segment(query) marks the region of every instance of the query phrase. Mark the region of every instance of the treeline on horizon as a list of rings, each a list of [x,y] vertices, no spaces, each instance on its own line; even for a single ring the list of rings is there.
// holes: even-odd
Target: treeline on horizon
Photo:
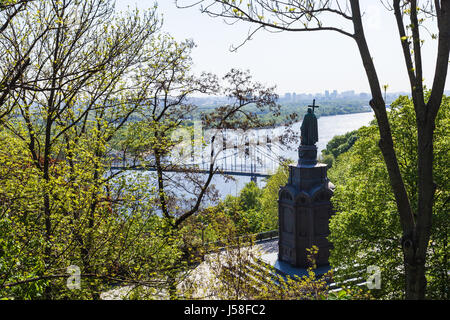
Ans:
[[[245,106],[243,110],[256,114],[264,121],[270,121],[274,126],[287,125],[300,121],[307,112],[308,106],[312,104],[312,101],[300,100],[296,102],[286,102],[280,99],[276,102],[280,105],[278,114],[275,114],[266,109],[261,109],[252,104]],[[367,99],[347,98],[346,99],[324,100],[317,99],[316,103],[319,107],[314,110],[317,117],[339,115],[356,113],[371,112]],[[201,105],[193,112],[185,116],[186,120],[191,120],[202,119],[203,115],[213,112],[217,106],[226,102],[226,98],[217,98],[217,100],[210,100]],[[193,100],[197,101],[198,97]],[[188,123],[188,125],[192,125],[192,123]]]

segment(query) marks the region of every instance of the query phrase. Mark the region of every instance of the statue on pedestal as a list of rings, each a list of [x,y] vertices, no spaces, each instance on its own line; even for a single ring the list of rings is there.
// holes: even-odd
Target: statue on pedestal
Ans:
[[[301,143],[298,150],[299,158],[298,165],[315,165],[317,162],[317,148],[315,144],[318,140],[318,130],[317,119],[314,113],[314,108],[319,107],[315,105],[315,98],[313,104],[308,106],[308,111],[303,120],[300,128],[301,132]]]
[[[314,108],[319,107],[315,105],[315,100],[313,100],[313,105],[308,108],[307,114],[305,114],[301,127],[301,145],[311,145],[309,146],[315,145],[315,144],[318,140],[318,132],[317,119],[314,113]]]
[[[303,120],[301,127],[301,143],[298,149],[299,155],[298,164],[289,166],[289,176],[287,184],[280,188],[278,204],[279,230],[279,245],[278,260],[289,264],[297,268],[306,268],[310,266],[308,259],[308,249],[315,245],[319,250],[315,261],[317,266],[329,266],[329,256],[332,245],[327,238],[330,233],[329,228],[329,221],[333,213],[332,205],[330,200],[334,191],[334,186],[327,177],[327,164],[317,163],[317,148],[315,144],[318,140],[318,130],[317,119],[314,113],[315,104],[314,100]]]

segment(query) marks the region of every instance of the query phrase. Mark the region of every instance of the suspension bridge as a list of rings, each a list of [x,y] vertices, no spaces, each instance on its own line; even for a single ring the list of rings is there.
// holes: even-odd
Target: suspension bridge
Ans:
[[[219,139],[214,135],[210,140],[208,145],[195,146],[192,142],[189,148],[183,147],[175,148],[170,156],[164,158],[162,166],[165,172],[194,172],[208,174],[211,168],[220,174],[235,176],[250,176],[254,182],[259,177],[268,177],[276,171],[283,159],[282,155],[285,147],[280,143],[278,138],[273,139],[270,135],[266,134],[251,137],[234,135],[230,138],[223,134]],[[154,159],[150,156],[144,161],[139,161],[117,156],[112,159],[111,169],[116,170],[134,170],[155,171],[157,170]]]

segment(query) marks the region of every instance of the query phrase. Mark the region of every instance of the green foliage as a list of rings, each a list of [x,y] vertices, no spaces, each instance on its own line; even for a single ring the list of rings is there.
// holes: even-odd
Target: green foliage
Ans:
[[[239,234],[249,234],[261,232],[263,230],[262,217],[260,198],[262,191],[254,182],[247,183],[237,197],[229,195],[218,205],[218,210],[222,211],[230,217],[236,226]]]
[[[17,14],[23,24],[9,24],[0,37],[0,42],[15,42],[14,50],[28,50],[33,63],[26,70],[26,77],[32,84],[26,89],[12,92],[7,103],[12,106],[1,120],[0,137],[0,298],[21,299],[97,299],[114,285],[129,285],[133,287],[160,288],[169,287],[171,277],[186,269],[191,260],[184,255],[182,238],[166,219],[158,216],[158,196],[146,175],[125,174],[111,171],[111,155],[115,137],[130,117],[144,108],[142,101],[147,97],[145,91],[136,91],[130,77],[140,62],[142,70],[160,73],[173,53],[183,47],[175,45],[173,40],[162,40],[156,34],[159,23],[153,7],[142,15],[130,12],[121,16],[113,15],[112,1],[89,0],[84,2],[32,1],[29,6]],[[80,270],[81,287],[73,290],[67,286],[68,266],[77,266]],[[7,51],[5,61],[13,58],[20,52]],[[130,147],[135,154],[143,149],[137,144]],[[171,43],[162,50],[159,45],[165,41]],[[26,47],[34,39],[36,47]]]
[[[331,220],[330,225],[331,234],[328,239],[334,244],[330,259],[333,266],[344,271],[335,275],[345,278],[355,269],[374,265],[380,267],[382,284],[381,289],[371,291],[377,298],[402,298],[404,293],[404,278],[403,255],[400,244],[402,234],[395,202],[382,156],[377,144],[379,137],[378,128],[374,124],[357,130],[358,139],[350,150],[339,155],[334,166],[329,172],[330,179],[337,186],[332,201],[337,213]],[[444,97],[436,122],[434,153],[434,177],[437,187],[433,210],[433,224],[427,262],[427,294],[429,298],[448,299],[448,242],[449,238],[448,213],[448,204],[450,185],[448,164],[450,160],[450,142],[448,138],[450,115],[450,97]],[[403,96],[398,98],[392,105],[389,114],[395,148],[401,171],[414,212],[417,212],[417,177],[416,173],[417,161],[417,139],[415,114],[412,102],[408,97]]]
[[[278,194],[279,188],[287,183],[288,175],[288,165],[284,164],[279,166],[276,172],[268,178],[264,187],[260,189],[255,182],[251,182],[247,183],[237,196],[228,195],[225,199],[218,204],[216,211],[225,213],[231,219],[238,229],[240,234],[253,234],[278,229]]]
[[[258,210],[258,212],[261,208],[261,204],[259,200],[262,194],[262,190],[258,187],[256,183],[252,181],[252,182],[247,183],[242,190],[241,190],[239,195],[240,199],[240,205],[242,209],[242,210],[246,211],[253,210]]]
[[[290,161],[282,164],[278,167],[276,172],[268,178],[265,185],[262,189],[262,194],[260,198],[261,205],[261,209],[263,214],[264,222],[264,231],[274,230],[278,229],[278,194],[280,187],[286,185],[288,181],[288,177],[289,173],[288,168]]]
[[[164,268],[170,267],[180,254],[179,243],[167,241],[167,228],[163,219],[155,215],[153,195],[144,191],[149,189],[148,184],[143,178],[136,177],[130,182],[124,176],[112,179],[101,188],[96,187],[95,172],[94,167],[86,164],[94,159],[85,149],[82,154],[87,159],[73,167],[64,162],[55,163],[52,167],[52,176],[48,183],[44,180],[40,171],[34,165],[27,152],[27,146],[20,140],[1,131],[0,168],[0,232],[2,236],[0,240],[0,267],[2,278],[0,296],[27,299],[45,298],[45,288],[52,287],[51,298],[92,298],[109,289],[112,283],[147,282],[151,279],[164,276]],[[45,221],[42,209],[42,198],[47,184],[53,206],[50,222],[53,226],[51,236],[47,239],[45,231]],[[81,289],[69,290],[66,286],[67,275],[66,270],[69,265],[77,265],[82,269]],[[50,243],[52,261],[48,262],[45,247]],[[46,280],[48,276],[57,277],[50,281]],[[73,152],[82,152],[74,147]],[[90,260],[85,260],[88,253]]]
[[[355,130],[342,135],[337,135],[332,138],[327,144],[326,149],[322,150],[322,162],[326,163],[331,168],[336,159],[339,155],[348,151],[358,139],[358,130]]]
[[[203,253],[201,241],[222,238],[235,228],[258,230],[263,229],[259,199],[262,192],[255,186],[246,187],[242,196],[245,216],[238,227],[226,213],[199,213],[204,198],[210,195],[209,184],[215,172],[212,168],[207,178],[195,171],[185,170],[178,181],[167,175],[167,170],[182,165],[174,154],[181,140],[172,135],[179,129],[186,129],[185,121],[197,107],[186,99],[195,92],[206,94],[225,94],[229,99],[226,104],[215,109],[202,119],[206,126],[218,128],[234,125],[244,128],[263,125],[256,112],[240,110],[252,103],[260,113],[267,108],[277,113],[275,90],[253,81],[249,72],[233,69],[221,79],[227,84],[221,87],[216,76],[208,73],[192,76],[190,52],[194,45],[190,40],[179,42],[159,31],[161,24],[154,5],[144,12],[131,11],[120,14],[114,12],[113,0],[64,1],[49,0],[45,1],[30,1],[14,14],[14,23],[9,23],[7,10],[0,10],[1,17],[6,17],[0,37],[2,60],[0,66],[4,76],[0,84],[3,89],[0,104],[0,298],[29,299],[98,299],[114,286],[128,286],[129,298],[154,298],[157,293],[164,297],[177,298],[181,295],[177,286]],[[80,267],[81,289],[72,289],[67,286],[69,265]],[[157,168],[156,172],[137,174],[116,167],[127,167],[151,163]],[[8,69],[20,64],[11,83]],[[172,191],[185,189],[189,196]]]

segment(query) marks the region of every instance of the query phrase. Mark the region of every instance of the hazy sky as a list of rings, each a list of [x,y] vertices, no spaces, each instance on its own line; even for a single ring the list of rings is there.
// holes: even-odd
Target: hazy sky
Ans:
[[[248,42],[236,52],[230,52],[230,47],[239,45],[247,35],[250,25],[243,22],[230,26],[224,23],[223,19],[210,17],[200,13],[199,8],[177,9],[173,0],[158,0],[158,10],[164,20],[163,30],[179,40],[193,39],[197,46],[193,51],[194,71],[198,73],[205,71],[213,72],[219,75],[223,75],[232,68],[249,69],[256,80],[271,86],[276,84],[279,95],[286,92],[313,93],[336,90],[340,91],[351,90],[358,92],[369,92],[369,87],[355,41],[339,33],[327,31],[299,33],[287,32],[273,34],[261,30]],[[393,13],[388,11],[375,0],[361,0],[362,6],[366,11],[363,17],[368,42],[378,73],[380,83],[389,85],[388,92],[409,91],[409,84]],[[423,49],[423,60],[425,84],[430,88],[434,71],[437,40],[426,39]],[[144,9],[154,5],[154,0],[116,0],[116,8],[123,11],[128,7]],[[447,77],[446,90],[450,89],[449,77]]]

